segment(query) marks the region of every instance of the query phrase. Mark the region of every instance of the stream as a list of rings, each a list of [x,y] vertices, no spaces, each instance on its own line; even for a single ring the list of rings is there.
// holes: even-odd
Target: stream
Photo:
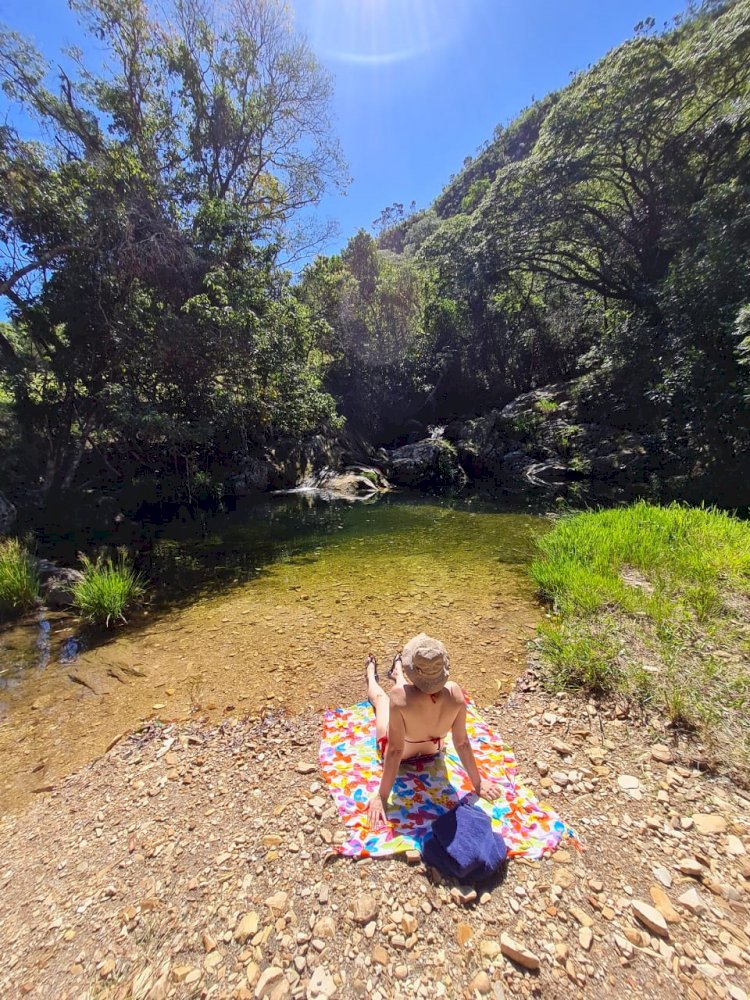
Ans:
[[[156,530],[151,560],[152,589],[148,608],[106,636],[88,634],[77,619],[64,613],[38,614],[0,633],[0,809],[20,809],[34,792],[49,788],[74,769],[102,754],[115,739],[149,717],[167,721],[191,717],[257,716],[264,712],[315,710],[364,698],[364,657],[372,649],[385,672],[393,655],[413,634],[424,630],[445,642],[451,656],[452,674],[482,705],[507,692],[526,664],[527,646],[542,612],[527,573],[536,537],[551,525],[546,516],[478,499],[449,500],[391,494],[367,503],[323,502],[305,494],[264,498],[198,525],[173,522]]]

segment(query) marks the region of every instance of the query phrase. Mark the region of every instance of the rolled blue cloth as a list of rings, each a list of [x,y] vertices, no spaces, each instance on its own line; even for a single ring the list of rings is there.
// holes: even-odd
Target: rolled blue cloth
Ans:
[[[475,796],[466,796],[453,810],[440,816],[434,821],[422,844],[423,859],[442,872],[460,880],[480,881],[493,875],[499,870],[507,856],[507,848],[501,834],[493,832],[490,817],[480,808],[474,804]]]

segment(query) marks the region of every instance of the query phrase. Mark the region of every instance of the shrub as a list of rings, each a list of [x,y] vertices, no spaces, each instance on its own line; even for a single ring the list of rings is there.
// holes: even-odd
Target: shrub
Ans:
[[[39,593],[39,578],[35,563],[25,547],[15,538],[0,541],[0,617],[9,617],[15,614],[21,614],[33,605]]]
[[[84,578],[73,586],[74,601],[83,616],[93,623],[107,628],[117,621],[126,622],[125,611],[145,593],[145,584],[143,578],[133,569],[124,553],[119,553],[115,562],[109,557],[99,557],[95,562],[85,556],[81,556]]]

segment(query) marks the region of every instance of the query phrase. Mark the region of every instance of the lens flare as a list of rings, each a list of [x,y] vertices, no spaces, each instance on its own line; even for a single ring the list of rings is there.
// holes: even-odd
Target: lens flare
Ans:
[[[449,43],[456,35],[464,19],[467,6],[454,0],[311,0],[310,5],[298,3],[298,12],[316,51],[329,60],[365,67],[376,67],[402,62],[428,54]]]

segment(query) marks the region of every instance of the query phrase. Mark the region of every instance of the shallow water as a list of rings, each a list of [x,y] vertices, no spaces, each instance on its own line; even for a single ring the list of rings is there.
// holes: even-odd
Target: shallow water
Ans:
[[[103,752],[112,740],[150,716],[168,720],[191,715],[257,715],[266,710],[320,708],[364,698],[363,660],[371,649],[385,669],[406,639],[423,630],[445,641],[451,655],[452,673],[482,705],[506,691],[525,664],[527,645],[541,613],[526,572],[535,537],[550,525],[546,518],[469,501],[454,502],[386,496],[371,504],[319,503],[308,497],[277,497],[213,519],[199,539],[193,526],[172,525],[158,533],[151,567],[161,586],[148,613],[103,641],[75,633],[75,622],[60,616],[43,625],[34,619],[0,635],[0,760],[2,764],[1,806],[17,809],[35,789],[46,786]],[[84,639],[79,650],[71,640]]]

